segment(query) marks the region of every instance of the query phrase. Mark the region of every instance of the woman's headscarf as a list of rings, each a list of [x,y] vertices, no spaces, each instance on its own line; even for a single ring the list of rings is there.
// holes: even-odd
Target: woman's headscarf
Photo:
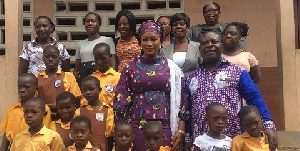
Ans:
[[[162,28],[158,23],[152,20],[149,20],[145,22],[139,27],[138,31],[139,37],[139,42],[141,39],[142,35],[146,32],[153,32],[157,34],[160,38],[160,41],[163,42],[164,38],[165,37],[163,33]]]

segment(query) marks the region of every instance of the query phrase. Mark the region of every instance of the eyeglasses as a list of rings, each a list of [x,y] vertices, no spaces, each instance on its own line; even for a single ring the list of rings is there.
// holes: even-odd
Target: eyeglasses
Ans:
[[[209,14],[209,13],[213,14],[217,14],[218,13],[218,9],[208,9],[210,10],[206,10],[205,9],[204,14]]]
[[[164,23],[158,23],[162,26],[169,26],[170,24],[166,22],[162,22]]]

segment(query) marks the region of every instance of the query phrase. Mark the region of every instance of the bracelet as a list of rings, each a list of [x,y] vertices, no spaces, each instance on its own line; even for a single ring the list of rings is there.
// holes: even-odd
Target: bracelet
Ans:
[[[185,131],[179,129],[178,132],[183,133],[181,134],[185,135]]]

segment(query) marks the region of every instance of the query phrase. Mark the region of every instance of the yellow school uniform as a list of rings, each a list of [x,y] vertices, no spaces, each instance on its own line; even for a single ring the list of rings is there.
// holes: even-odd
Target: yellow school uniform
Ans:
[[[250,136],[247,132],[244,132],[244,133],[233,138],[232,142],[232,146],[231,151],[269,151],[269,144],[266,143],[265,136],[264,132],[261,132],[262,134],[261,140],[259,141],[254,137]],[[275,150],[277,151],[277,149]]]
[[[163,147],[162,145],[158,151],[170,151],[171,150],[169,146]],[[150,149],[146,150],[149,151],[149,150]]]
[[[116,85],[117,85],[120,78],[120,73],[116,72],[113,68],[110,68],[109,70],[104,73],[101,72],[97,70],[97,71],[91,74],[91,76],[93,76],[99,79],[100,82],[100,86],[102,89],[101,93],[99,95],[99,99],[107,104],[112,106],[113,104],[113,99],[115,95],[115,93]],[[83,98],[81,101],[81,104],[84,105],[88,104],[86,99]]]
[[[85,151],[91,151],[91,150],[93,147],[89,141],[88,142],[84,149],[82,150]],[[76,151],[75,142],[73,145],[68,147],[68,151]],[[98,150],[94,150],[96,151],[100,151],[100,149],[96,149]]]
[[[37,133],[32,136],[31,136],[29,131],[28,129],[16,135],[14,142],[12,144],[10,151],[59,151],[65,148],[63,142],[63,141],[59,134],[56,132],[43,126],[43,128]]]
[[[4,117],[1,123],[0,127],[0,131],[6,133],[6,138],[7,136],[8,141],[12,142],[17,134],[29,128],[29,127],[26,123],[24,117],[23,109],[21,105],[21,103],[20,101],[12,105],[8,108]],[[44,116],[43,123],[44,125],[49,128],[51,121],[51,114],[50,109],[46,104],[46,109],[45,107],[47,114],[45,118]]]
[[[68,122],[68,123],[64,125],[61,120],[62,119],[60,119],[56,121],[52,121],[50,124],[50,129],[54,130],[55,132],[56,130],[56,124],[60,124],[61,128],[66,129],[68,129],[69,131],[70,127],[70,122]]]
[[[112,150],[112,151],[116,151],[116,147],[114,146]],[[130,147],[128,150],[128,151],[132,151]]]

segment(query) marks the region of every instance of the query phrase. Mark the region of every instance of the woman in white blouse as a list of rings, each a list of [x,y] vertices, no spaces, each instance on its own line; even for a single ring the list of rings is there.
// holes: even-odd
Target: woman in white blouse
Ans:
[[[170,22],[173,35],[174,35],[175,39],[171,44],[164,47],[160,50],[160,54],[164,55],[167,59],[170,59],[174,61],[182,70],[184,74],[184,77],[186,77],[192,72],[199,67],[199,65],[202,61],[201,54],[200,56],[199,49],[199,43],[191,41],[186,37],[187,32],[190,26],[190,20],[188,16],[186,14],[182,13],[177,13],[172,16],[172,17]]]

